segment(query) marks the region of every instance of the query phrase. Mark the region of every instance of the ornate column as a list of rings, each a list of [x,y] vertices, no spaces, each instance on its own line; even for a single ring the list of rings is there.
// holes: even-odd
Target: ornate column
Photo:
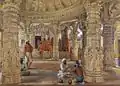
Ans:
[[[28,36],[27,39],[27,41],[28,39],[34,48],[35,44],[35,42],[34,44],[35,40],[35,33],[34,29],[29,26],[28,27],[30,28],[28,28],[26,36]]]
[[[107,70],[111,69],[114,65],[115,61],[114,60],[114,34],[112,22],[110,18],[109,11],[109,3],[105,3],[104,8],[104,15],[103,30],[103,40],[104,54],[104,69]]]
[[[3,14],[3,13],[1,9],[0,10],[0,62],[1,64],[2,56],[2,46],[3,42],[2,44],[3,33],[2,26],[3,18],[2,20]]]
[[[84,65],[83,63],[84,69],[84,75],[85,81],[90,82],[102,82],[104,81],[102,73],[103,73],[103,52],[100,44],[101,42],[100,43],[101,39],[100,40],[101,36],[101,28],[100,30],[101,26],[100,17],[100,12],[101,6],[96,2],[92,3],[86,4],[87,18],[87,31],[86,36],[87,36],[85,49],[84,56]]]
[[[73,36],[72,40],[73,52],[73,60],[78,60],[78,54],[79,42],[77,40],[77,35],[78,31],[77,33],[78,26],[78,22],[74,22],[72,34]]]
[[[53,39],[53,59],[59,59],[59,36],[60,38],[59,34],[60,32],[59,28],[59,24],[54,24],[53,27],[54,36]]]
[[[2,39],[1,34],[2,36],[1,32],[2,33],[0,29],[0,62],[1,64],[2,52],[2,40],[1,37]]]
[[[14,3],[9,0],[6,0],[6,4],[4,4],[3,11],[4,11],[3,18],[3,31],[4,29],[3,36],[3,51],[2,66],[2,83],[5,84],[12,84],[16,83],[16,84],[21,82],[21,80],[20,73],[21,75],[20,68],[20,64],[19,49],[18,35],[19,27],[18,29],[19,15],[19,5],[17,4],[20,4],[20,0],[14,0]]]
[[[117,22],[115,25],[116,29],[114,33],[114,48],[115,58],[120,58],[120,56],[119,51],[120,53],[119,46],[120,35],[120,31],[119,27],[120,29],[119,23],[120,25],[120,22]]]
[[[3,33],[1,29],[0,32],[0,65],[2,61],[2,54],[3,42]]]
[[[24,24],[25,22],[25,32],[24,30],[25,36],[25,40],[30,40],[30,36],[29,31],[30,33],[30,21],[25,20]]]

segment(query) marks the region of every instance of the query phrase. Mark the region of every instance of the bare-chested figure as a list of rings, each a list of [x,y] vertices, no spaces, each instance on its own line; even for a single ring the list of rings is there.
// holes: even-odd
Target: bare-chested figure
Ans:
[[[77,59],[75,66],[74,67],[74,72],[76,77],[76,81],[82,83],[84,79],[83,72],[83,70],[81,66],[79,65],[81,65]]]
[[[29,41],[27,41],[24,48],[24,53],[28,60],[28,68],[29,68],[32,62],[32,56],[33,48],[31,44],[30,45]]]

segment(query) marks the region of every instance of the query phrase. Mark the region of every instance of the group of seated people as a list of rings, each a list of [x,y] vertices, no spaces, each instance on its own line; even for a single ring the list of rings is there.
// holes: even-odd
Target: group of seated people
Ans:
[[[74,66],[72,67],[75,67],[71,69],[71,72],[73,72],[76,80],[76,82],[78,82],[82,83],[84,80],[83,72],[81,64],[81,61],[77,60],[76,61]],[[65,73],[67,72],[69,67],[67,63],[67,60],[64,58],[63,58],[60,65],[60,69],[58,75],[59,78],[64,78]]]

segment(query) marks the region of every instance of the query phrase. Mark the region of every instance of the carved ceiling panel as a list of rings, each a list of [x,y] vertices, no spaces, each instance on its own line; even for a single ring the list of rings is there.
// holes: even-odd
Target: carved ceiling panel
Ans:
[[[43,21],[44,22],[59,21],[69,20],[74,19],[82,13],[84,4],[86,0],[27,0],[26,4],[26,8],[25,12],[23,12],[24,14],[21,14],[23,15],[25,14],[26,16],[27,14],[27,19],[30,20],[37,22]]]
[[[37,11],[42,12],[51,12],[66,8],[74,4],[75,3],[77,3],[79,1],[83,2],[83,0],[27,0],[26,9],[29,11],[35,11],[39,12]]]

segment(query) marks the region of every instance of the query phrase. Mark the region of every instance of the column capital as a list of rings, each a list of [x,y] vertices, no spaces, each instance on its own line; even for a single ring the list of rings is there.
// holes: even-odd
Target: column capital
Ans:
[[[101,7],[102,9],[101,2],[103,1],[99,1],[99,0],[98,1],[91,3],[88,1],[86,2],[85,7],[86,11],[91,11],[92,10],[96,11],[100,11]]]
[[[5,0],[4,3],[5,4],[11,4],[18,5],[19,6],[22,2],[22,0],[13,0],[15,1],[11,0]]]
[[[52,29],[54,34],[56,34],[60,33],[61,29],[60,28],[60,24],[58,23],[53,23],[52,25],[53,29]]]
[[[52,21],[52,23],[50,24],[55,25],[60,25],[60,22],[58,21]]]

